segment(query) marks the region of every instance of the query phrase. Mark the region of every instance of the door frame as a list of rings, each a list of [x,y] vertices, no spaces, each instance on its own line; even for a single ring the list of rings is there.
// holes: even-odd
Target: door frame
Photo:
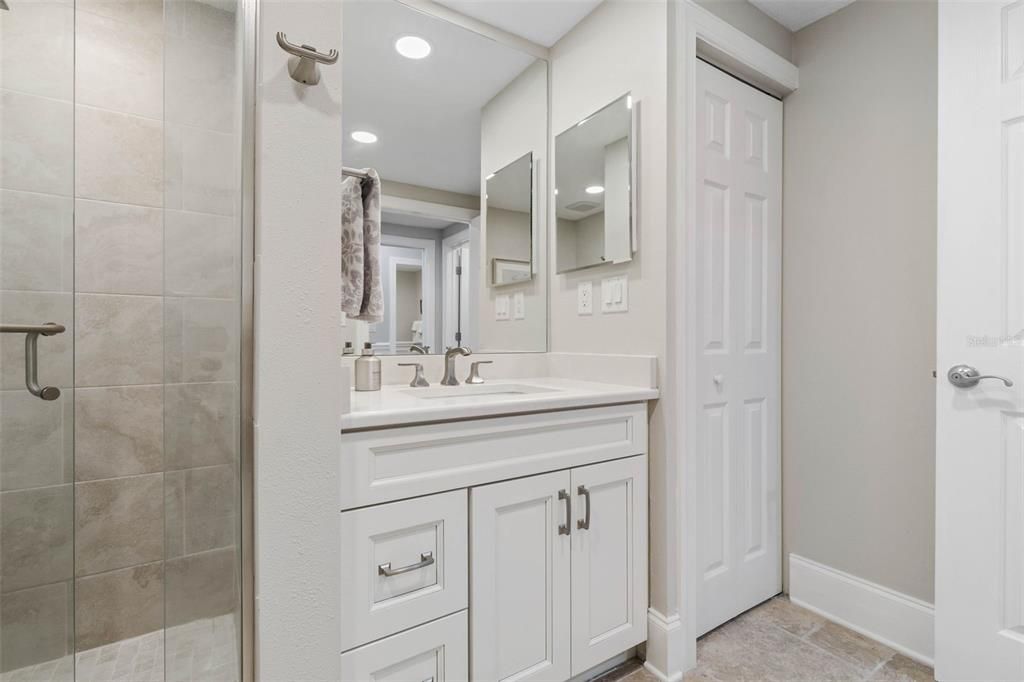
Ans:
[[[423,286],[422,296],[423,308],[423,334],[424,342],[433,348],[435,346],[436,312],[435,292],[436,288],[435,272],[436,268],[436,242],[428,239],[387,234],[381,233],[381,245],[414,249],[423,251],[422,280],[431,286]],[[393,353],[396,346],[395,331],[395,320],[393,316],[389,323],[389,344]],[[394,311],[394,286],[389,293],[392,299],[389,303]],[[425,314],[430,309],[430,315]]]
[[[668,282],[666,382],[660,401],[667,414],[679,417],[666,419],[666,450],[674,455],[676,499],[682,501],[675,512],[677,546],[673,548],[675,564],[676,613],[664,614],[651,607],[649,618],[648,666],[663,680],[680,680],[683,672],[696,666],[697,524],[697,444],[692,411],[696,403],[695,321],[696,233],[696,68],[699,59],[710,63],[764,91],[781,98],[799,89],[798,67],[691,0],[669,0],[668,175],[668,225],[683,225],[683,230],[668,229],[667,240]]]
[[[470,259],[476,258],[472,246],[471,226],[467,223],[467,229],[442,239],[442,249],[441,266],[443,270],[442,277],[442,331],[441,346],[445,344],[447,339],[454,339],[455,330],[458,321],[457,317],[461,316],[462,310],[453,303],[456,279],[451,261],[456,250],[464,247],[468,250]],[[471,273],[467,265],[463,264],[467,292],[472,288]],[[467,338],[467,330],[463,329],[463,345],[471,348],[475,342],[475,338]],[[468,309],[470,305],[468,294],[463,304]]]

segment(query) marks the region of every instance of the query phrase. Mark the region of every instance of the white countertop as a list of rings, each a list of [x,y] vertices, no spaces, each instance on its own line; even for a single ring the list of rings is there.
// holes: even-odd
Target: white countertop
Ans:
[[[482,385],[447,387],[434,384],[427,388],[412,388],[405,384],[383,386],[380,391],[352,391],[351,411],[341,416],[342,431],[393,426],[413,423],[456,420],[476,417],[562,409],[651,400],[659,397],[658,389],[622,385],[608,384],[549,377],[508,380],[488,380]],[[520,394],[512,391],[534,390]]]

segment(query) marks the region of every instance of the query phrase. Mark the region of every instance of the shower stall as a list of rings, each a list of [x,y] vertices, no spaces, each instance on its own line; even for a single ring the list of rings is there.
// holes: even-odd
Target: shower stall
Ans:
[[[251,487],[252,191],[255,0],[0,0],[0,680],[251,680]]]

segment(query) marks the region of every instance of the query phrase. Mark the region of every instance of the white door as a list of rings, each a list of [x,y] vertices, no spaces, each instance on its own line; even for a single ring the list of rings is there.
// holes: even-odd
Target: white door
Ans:
[[[492,682],[514,679],[518,682],[538,680],[567,680],[570,676],[570,526],[572,519],[569,471],[563,471],[474,488],[470,492],[470,605],[471,679]]]
[[[698,488],[698,634],[702,634],[781,591],[780,436],[780,324],[782,103],[703,62],[697,63],[697,190],[696,365]]]
[[[572,489],[575,499],[575,519],[571,525],[572,549],[572,673],[576,676],[647,639],[647,507],[646,460],[642,457],[632,457],[572,470]]]
[[[936,474],[936,677],[941,680],[1024,680],[1024,2],[944,2],[939,4],[938,159],[938,282]],[[1016,382],[1012,388],[988,378],[969,388],[956,388],[946,374],[957,364],[971,365],[982,374],[1000,375]]]

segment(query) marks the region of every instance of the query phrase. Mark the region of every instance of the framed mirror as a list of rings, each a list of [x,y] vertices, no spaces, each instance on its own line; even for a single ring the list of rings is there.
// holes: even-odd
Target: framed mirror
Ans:
[[[534,217],[533,212],[533,154],[528,153],[504,167],[488,175],[485,179],[484,207],[487,230],[487,261],[490,265],[490,286],[502,286],[527,282],[533,278],[533,265],[532,261]]]
[[[546,224],[534,189],[540,164],[548,157],[548,62],[502,40],[502,35],[485,35],[394,0],[343,0],[342,87],[343,162],[350,179],[368,168],[380,175],[382,315],[381,322],[344,321],[343,338],[356,353],[368,341],[378,354],[442,353],[449,347],[462,345],[476,352],[544,352],[547,347],[547,299],[545,269]]]
[[[619,263],[631,260],[635,251],[635,120],[639,103],[634,103],[630,94],[626,94],[558,135],[555,142],[556,272],[563,273],[608,263]]]

